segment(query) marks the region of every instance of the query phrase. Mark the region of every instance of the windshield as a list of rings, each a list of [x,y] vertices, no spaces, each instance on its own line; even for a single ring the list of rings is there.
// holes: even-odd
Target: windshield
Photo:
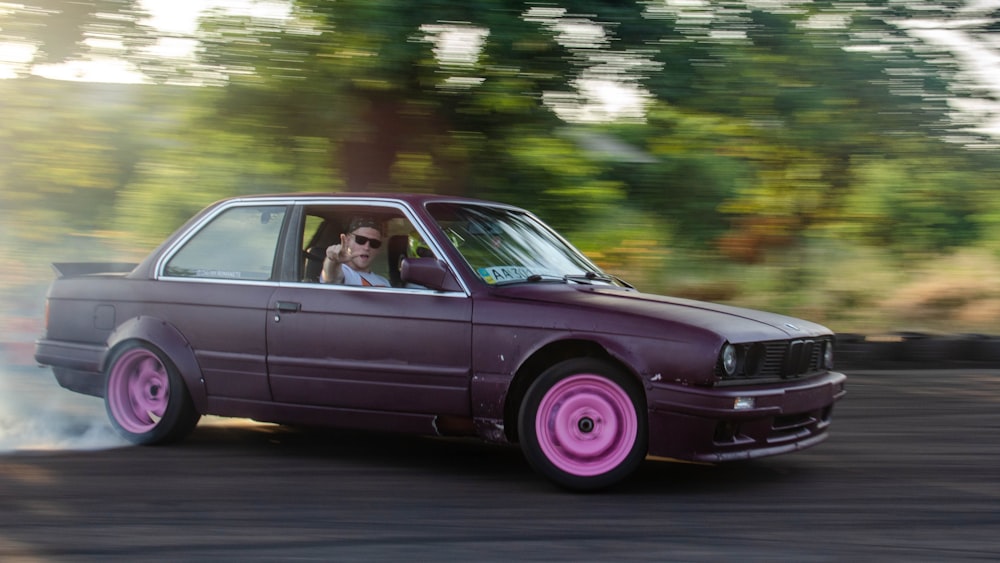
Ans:
[[[477,205],[436,203],[428,206],[429,211],[468,264],[485,283],[492,285],[513,283],[551,281],[587,283],[599,282],[620,285],[614,278],[603,273],[580,253],[532,215],[518,210]]]

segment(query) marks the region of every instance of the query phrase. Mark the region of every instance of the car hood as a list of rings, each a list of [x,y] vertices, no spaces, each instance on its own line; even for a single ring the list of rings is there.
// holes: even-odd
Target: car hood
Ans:
[[[627,328],[631,325],[637,334],[643,334],[640,321],[686,326],[715,333],[734,343],[814,337],[833,334],[829,329],[821,325],[793,317],[762,311],[680,298],[643,293],[638,291],[587,285],[539,284],[514,285],[497,288],[495,295],[502,298],[563,305],[586,309],[593,315],[608,315],[609,323],[600,323],[610,331],[633,332]],[[621,322],[613,320],[617,316]]]

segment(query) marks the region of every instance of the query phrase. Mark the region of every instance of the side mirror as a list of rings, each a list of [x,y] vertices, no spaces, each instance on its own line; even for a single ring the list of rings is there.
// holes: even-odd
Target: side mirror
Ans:
[[[411,283],[439,291],[461,291],[461,287],[455,277],[444,262],[436,258],[406,258],[402,260],[400,271],[401,280],[405,283]]]

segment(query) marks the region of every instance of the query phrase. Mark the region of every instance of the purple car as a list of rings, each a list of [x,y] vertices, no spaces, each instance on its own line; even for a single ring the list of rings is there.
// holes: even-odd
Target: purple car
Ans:
[[[59,276],[48,290],[46,331],[36,345],[35,359],[51,368],[63,388],[104,398],[112,425],[134,444],[158,444],[179,440],[193,430],[201,415],[240,417],[285,424],[335,426],[447,436],[476,436],[491,442],[518,444],[533,468],[559,485],[580,491],[606,487],[628,477],[646,457],[719,463],[797,451],[826,439],[835,402],[844,395],[845,375],[832,371],[834,335],[824,326],[776,314],[642,293],[600,269],[533,214],[513,206],[471,199],[430,195],[292,194],[235,198],[217,202],[196,215],[139,264],[56,263]],[[322,283],[324,261],[344,239],[358,245],[386,287]],[[350,229],[362,217],[366,228]]]

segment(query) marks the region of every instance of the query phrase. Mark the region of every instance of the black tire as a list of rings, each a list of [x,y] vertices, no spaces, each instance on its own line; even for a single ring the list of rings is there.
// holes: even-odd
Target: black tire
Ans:
[[[143,445],[165,444],[184,439],[194,428],[200,419],[184,383],[173,363],[158,348],[135,340],[120,347],[108,363],[104,396],[107,413],[115,430],[132,443]]]
[[[618,483],[633,473],[647,454],[648,413],[641,387],[635,379],[610,362],[593,358],[578,358],[561,362],[546,370],[528,389],[518,415],[518,429],[522,449],[527,460],[534,469],[558,485],[573,490],[584,491],[602,489]]]

